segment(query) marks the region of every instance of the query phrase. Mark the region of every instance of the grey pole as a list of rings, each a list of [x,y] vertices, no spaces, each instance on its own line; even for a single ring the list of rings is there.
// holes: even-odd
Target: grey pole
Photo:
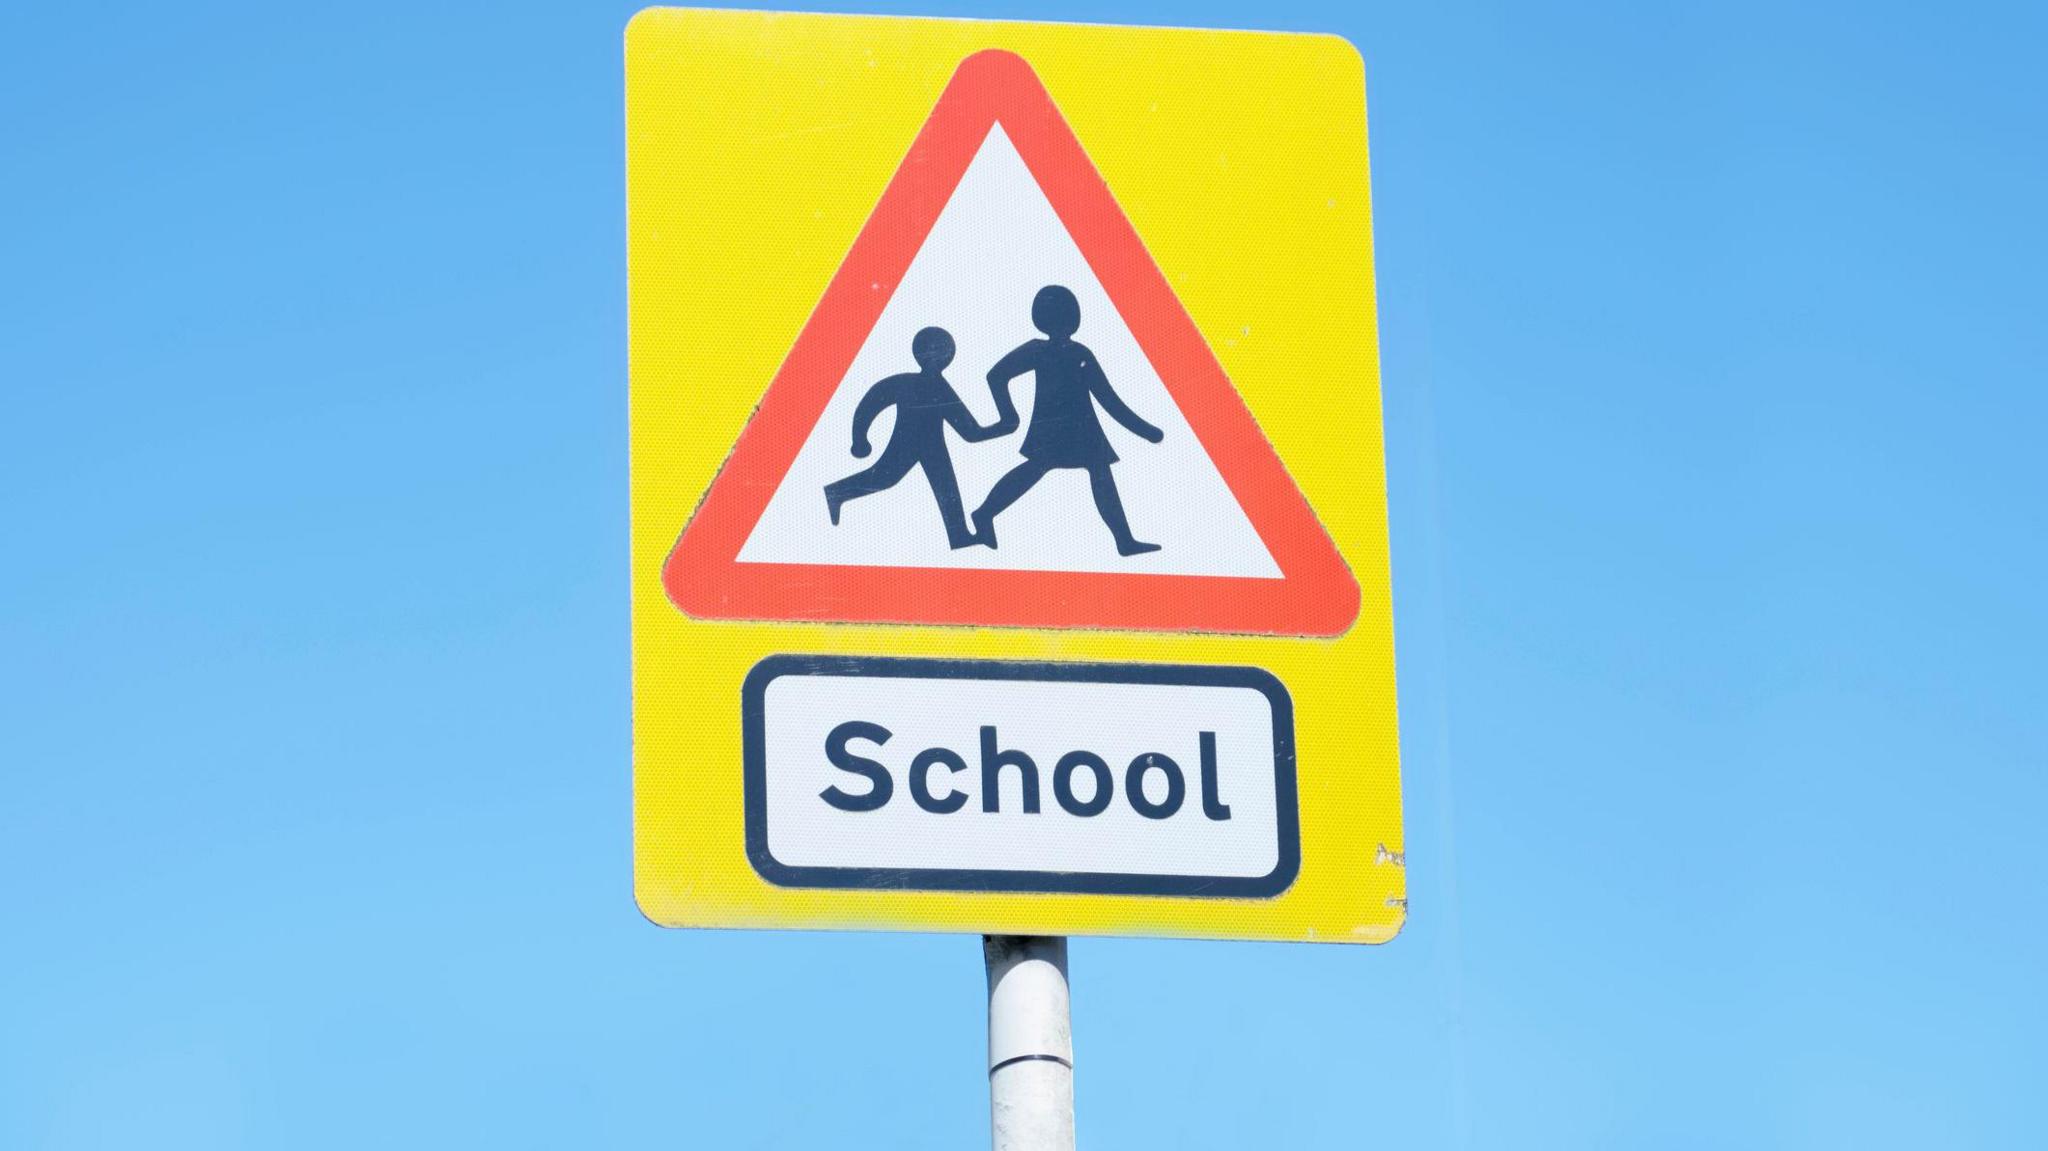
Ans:
[[[993,1151],[1070,1151],[1074,1148],[1073,1065],[1066,941],[1065,937],[984,936],[984,953],[988,985],[988,1042]]]

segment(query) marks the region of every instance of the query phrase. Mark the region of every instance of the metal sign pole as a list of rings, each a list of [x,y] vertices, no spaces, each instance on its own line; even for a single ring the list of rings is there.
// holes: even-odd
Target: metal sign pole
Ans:
[[[993,1151],[1073,1151],[1075,1144],[1072,1049],[1066,939],[1062,937],[984,936],[984,954],[988,986],[988,1042]]]

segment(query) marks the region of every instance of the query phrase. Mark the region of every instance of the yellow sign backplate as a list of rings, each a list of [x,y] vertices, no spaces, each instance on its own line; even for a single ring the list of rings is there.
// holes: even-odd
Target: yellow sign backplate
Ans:
[[[1384,942],[1404,921],[1405,886],[1362,61],[1343,39],[1310,35],[650,8],[626,32],[631,363],[631,508],[636,899],[649,919],[668,926],[903,930]],[[875,456],[848,447],[845,426],[881,364],[970,408],[927,440],[956,457],[965,510],[990,511],[980,468],[1044,463],[1001,521],[943,512],[935,464],[886,493],[819,492],[805,469],[883,469],[906,451],[918,402],[874,423]],[[1080,403],[1108,428],[1054,459],[1018,433],[1050,407],[1067,347],[1126,402]],[[1109,550],[1111,514],[1082,475],[1121,487],[1133,530],[1165,544],[1146,556]],[[1039,367],[1020,416],[983,369],[1012,348]],[[913,359],[908,325],[943,321],[959,346],[942,382],[922,329]],[[1082,315],[1071,345],[1040,306],[1061,291]],[[1162,511],[1153,488],[1179,492],[1180,518]],[[917,517],[878,532],[891,507]]]

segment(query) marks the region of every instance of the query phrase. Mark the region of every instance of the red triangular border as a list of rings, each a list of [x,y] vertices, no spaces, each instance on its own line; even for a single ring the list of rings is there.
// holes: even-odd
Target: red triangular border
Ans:
[[[992,49],[969,57],[958,67],[664,566],[663,583],[676,606],[698,618],[1074,628],[1328,636],[1344,633],[1356,618],[1361,596],[1356,581],[1035,73],[1020,56]],[[992,126],[1004,129],[1282,572],[1279,578],[738,562],[736,557]]]

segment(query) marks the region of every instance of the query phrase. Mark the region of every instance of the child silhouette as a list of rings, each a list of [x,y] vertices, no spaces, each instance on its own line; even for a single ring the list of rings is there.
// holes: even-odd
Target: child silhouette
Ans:
[[[921,466],[938,505],[951,548],[959,549],[977,542],[967,523],[944,431],[948,424],[965,442],[974,443],[1014,432],[1019,421],[1014,409],[1006,410],[994,425],[981,427],[942,374],[954,357],[955,345],[950,333],[938,327],[927,327],[914,334],[911,351],[921,371],[890,376],[876,383],[858,403],[853,424],[852,455],[865,459],[872,451],[867,432],[876,418],[891,405],[896,408],[895,424],[888,444],[873,465],[824,487],[831,523],[838,525],[842,507],[847,501],[893,487],[914,467]]]
[[[1120,555],[1131,556],[1159,550],[1160,545],[1137,540],[1131,533],[1110,467],[1119,460],[1104,433],[1094,408],[1096,404],[1130,432],[1156,445],[1165,434],[1135,414],[1114,391],[1091,349],[1071,339],[1081,322],[1078,301],[1069,289],[1053,284],[1038,291],[1032,306],[1032,322],[1048,338],[1030,341],[1007,354],[990,370],[987,377],[999,409],[998,426],[1015,426],[1018,416],[1008,390],[1011,379],[1028,372],[1035,375],[1035,397],[1030,426],[1019,452],[1026,458],[999,480],[973,516],[977,542],[995,548],[994,519],[1055,468],[1086,468],[1098,514],[1111,531]]]

